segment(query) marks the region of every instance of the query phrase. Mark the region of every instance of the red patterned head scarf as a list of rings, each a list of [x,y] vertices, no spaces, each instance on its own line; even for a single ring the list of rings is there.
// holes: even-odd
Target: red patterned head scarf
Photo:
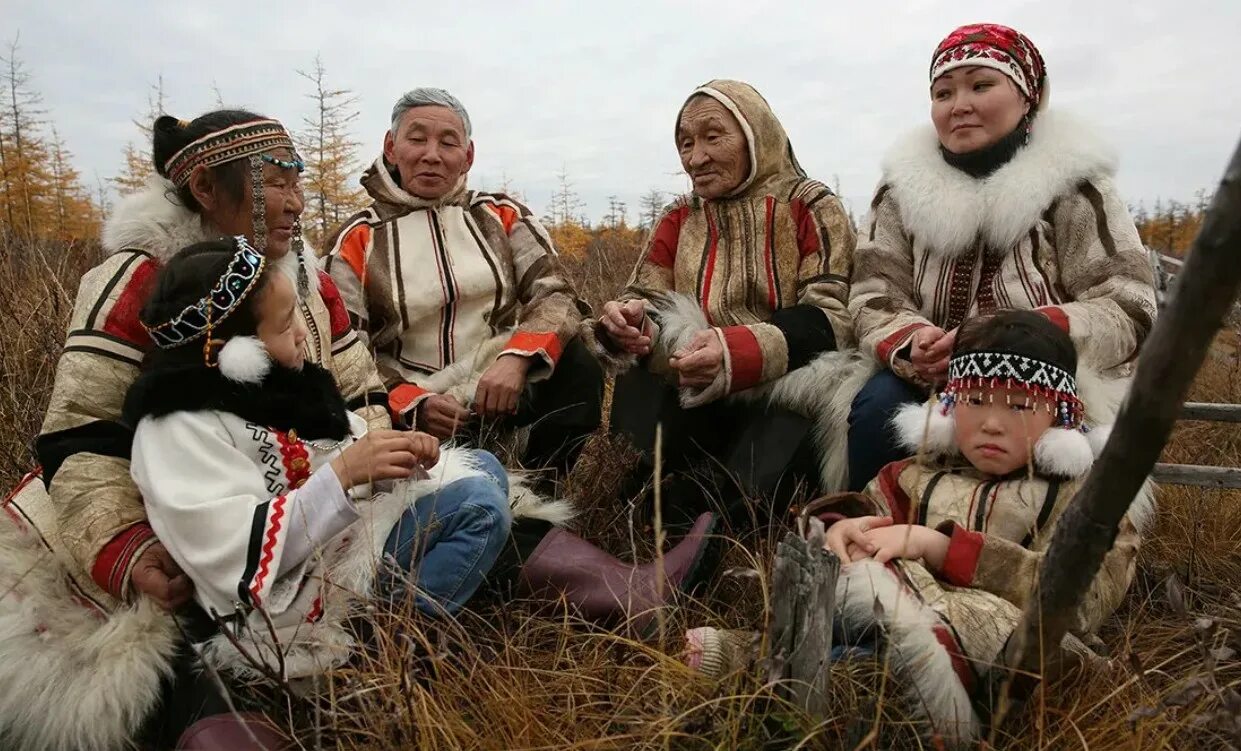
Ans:
[[[940,76],[954,68],[977,66],[993,68],[1007,75],[1037,110],[1045,98],[1047,79],[1044,61],[1038,49],[1028,37],[1009,27],[997,24],[970,24],[958,28],[949,34],[936,48],[930,68],[930,79],[932,83]]]

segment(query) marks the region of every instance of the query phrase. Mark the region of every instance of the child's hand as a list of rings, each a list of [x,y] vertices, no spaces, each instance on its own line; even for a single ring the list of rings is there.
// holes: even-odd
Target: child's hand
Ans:
[[[874,547],[867,537],[868,531],[889,526],[893,523],[892,517],[867,516],[840,520],[827,529],[824,548],[838,557],[842,564],[853,561],[855,552],[862,552],[861,557],[868,557],[872,554]]]
[[[426,433],[418,432],[413,432],[408,434],[411,440],[411,451],[422,468],[429,469],[438,463],[440,454],[440,439]]]
[[[881,564],[893,559],[923,560],[932,570],[938,570],[942,565],[950,541],[947,536],[929,527],[918,525],[894,525],[879,529],[873,529],[865,534],[866,542],[872,547],[870,552],[856,551],[852,560],[870,557]]]
[[[330,463],[344,490],[375,481],[393,479],[404,479],[410,477],[419,465],[419,457],[414,454],[414,443],[410,435],[426,435],[390,430],[376,430],[370,432],[348,447]],[[438,444],[434,450],[438,457]]]

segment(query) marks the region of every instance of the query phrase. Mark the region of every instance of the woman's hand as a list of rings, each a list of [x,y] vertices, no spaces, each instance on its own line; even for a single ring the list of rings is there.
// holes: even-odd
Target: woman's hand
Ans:
[[[862,553],[861,557],[867,557],[874,551],[874,545],[868,540],[867,535],[869,531],[893,525],[893,519],[889,516],[865,516],[840,520],[827,529],[824,548],[836,555],[843,565],[855,559],[855,553]]]
[[[880,529],[872,529],[865,534],[865,539],[870,549],[869,552],[855,551],[852,561],[870,557],[881,564],[895,559],[922,560],[930,568],[936,571],[940,569],[946,556],[950,538],[937,530],[921,525],[895,525]]]
[[[330,464],[344,490],[375,481],[408,478],[418,469],[429,454],[426,439],[435,440],[426,434],[387,430],[377,430],[370,432],[344,450]],[[438,458],[438,442],[433,450]]]
[[[696,333],[687,345],[673,354],[669,361],[670,366],[678,372],[680,387],[705,388],[711,385],[723,368],[724,356],[723,345],[719,336],[714,329],[705,329]]]
[[[643,300],[636,299],[623,302],[611,301],[604,304],[603,313],[599,320],[600,324],[614,343],[630,354],[642,356],[650,353],[652,343],[650,326],[645,313],[645,304]]]
[[[471,421],[472,415],[456,398],[450,395],[435,394],[426,398],[416,409],[416,427],[444,440],[450,439],[460,427]]]
[[[420,432],[413,432],[408,434],[411,441],[411,452],[422,469],[429,469],[438,463],[440,455],[440,440],[432,435]]]
[[[955,341],[956,331],[946,332],[940,328],[931,326],[916,330],[911,340],[911,362],[918,376],[928,383],[935,385],[945,381],[952,349]]]

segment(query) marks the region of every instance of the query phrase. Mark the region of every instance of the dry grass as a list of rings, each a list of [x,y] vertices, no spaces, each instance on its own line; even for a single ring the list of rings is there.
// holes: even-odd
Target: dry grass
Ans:
[[[765,562],[773,529],[748,550],[734,544],[724,563],[733,572],[664,620],[661,638],[646,644],[548,612],[537,612],[532,603],[483,604],[456,624],[430,624],[410,614],[375,613],[374,647],[319,686],[319,696],[268,690],[270,715],[287,727],[296,727],[303,746],[354,749],[708,749],[853,748],[874,729],[866,748],[921,748],[916,729],[900,714],[881,664],[864,661],[834,666],[832,708],[827,719],[815,724],[785,704],[757,670],[717,685],[695,677],[678,662],[679,635],[687,624],[761,628],[766,613]],[[1050,684],[1010,722],[996,746],[1017,749],[1227,749],[1225,721],[1235,722],[1241,703],[1241,594],[1241,493],[1169,488],[1162,490],[1156,528],[1142,551],[1137,578],[1126,603],[1102,634],[1110,665]],[[40,422],[77,278],[96,259],[94,248],[20,248],[0,243],[0,356],[4,377],[0,403],[0,480],[9,485],[32,463],[28,445]],[[651,552],[650,536],[617,492],[621,476],[632,463],[622,449],[598,439],[571,480],[569,492],[584,505],[583,527],[615,551]],[[1241,466],[1241,431],[1234,426],[1187,424],[1179,426],[1165,455],[1172,461]],[[1241,370],[1225,346],[1223,359],[1213,360],[1198,378],[1194,400],[1241,402]],[[631,266],[623,248],[615,257],[586,259],[572,269],[597,303]]]

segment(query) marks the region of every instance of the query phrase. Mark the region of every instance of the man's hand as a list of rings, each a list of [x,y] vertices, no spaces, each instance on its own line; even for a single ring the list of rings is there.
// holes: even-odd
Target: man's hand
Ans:
[[[436,394],[428,397],[419,404],[416,411],[416,427],[442,440],[447,440],[453,437],[459,428],[471,420],[471,413],[452,396]]]
[[[643,325],[646,318],[644,301],[635,299],[624,302],[610,301],[604,304],[600,323],[612,340],[626,352],[640,356],[649,355],[651,348],[650,325]]]
[[[682,387],[705,388],[712,384],[723,367],[724,357],[723,345],[719,336],[714,329],[705,329],[696,333],[687,345],[673,354],[669,361],[670,366],[679,373],[679,383]]]
[[[893,519],[889,516],[866,516],[840,520],[827,529],[823,548],[835,554],[842,564],[846,564],[854,560],[856,554],[861,553],[863,557],[867,557],[875,550],[875,546],[867,538],[867,533],[872,530],[893,525]]]
[[[516,413],[520,396],[525,386],[528,372],[532,364],[532,358],[523,355],[507,354],[499,357],[484,373],[478,384],[473,406],[476,413],[485,417],[491,417]]]
[[[162,543],[156,542],[143,552],[132,568],[131,575],[131,584],[134,590],[150,598],[165,611],[173,612],[189,601],[193,593],[193,583],[172,558]]]
[[[854,551],[853,560],[870,557],[881,564],[893,559],[923,560],[928,567],[935,571],[941,569],[951,538],[936,530],[922,525],[895,525],[879,529],[872,529],[865,534],[865,539],[871,548],[869,552],[861,550]]]
[[[949,333],[938,327],[925,327],[915,331],[911,341],[911,361],[917,374],[926,382],[933,385],[941,383],[945,380],[952,349],[955,341],[956,329]]]

